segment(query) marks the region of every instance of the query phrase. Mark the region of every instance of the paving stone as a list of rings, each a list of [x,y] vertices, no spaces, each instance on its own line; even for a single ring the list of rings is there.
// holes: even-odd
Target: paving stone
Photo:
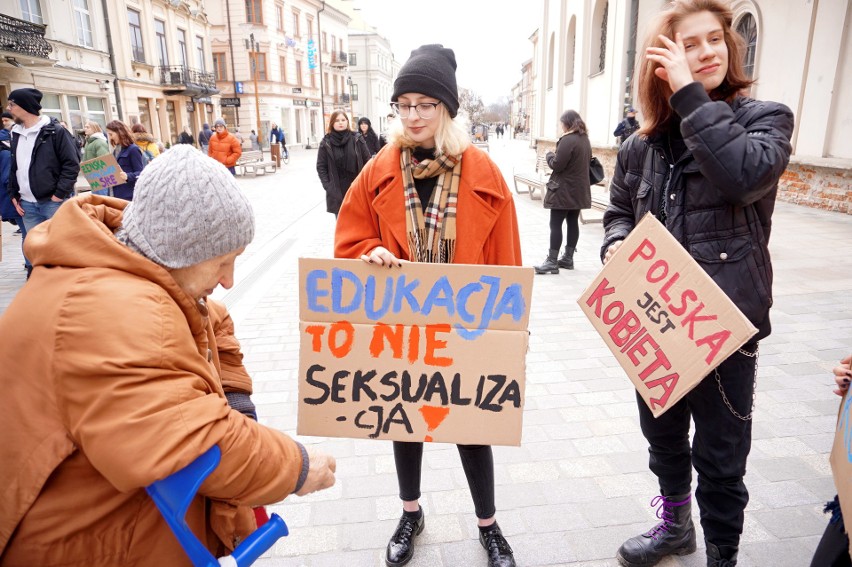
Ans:
[[[752,515],[770,534],[779,539],[793,538],[811,535],[821,535],[825,528],[828,518],[815,508],[807,506],[794,507],[757,511]]]
[[[802,487],[799,483],[792,481],[784,481],[759,486],[749,487],[749,492],[770,508],[782,508],[792,506],[815,504],[821,499],[808,490]]]

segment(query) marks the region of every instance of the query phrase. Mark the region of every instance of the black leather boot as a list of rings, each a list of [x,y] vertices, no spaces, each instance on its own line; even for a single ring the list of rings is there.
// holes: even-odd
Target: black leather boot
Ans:
[[[480,529],[479,538],[481,544],[488,554],[489,567],[516,567],[513,555],[513,551],[504,537],[497,523],[495,521],[487,530]]]
[[[413,556],[414,552],[414,538],[422,532],[425,524],[425,516],[421,511],[421,515],[419,519],[413,518],[404,514],[400,519],[396,530],[392,536],[387,546],[386,559],[386,564],[390,567],[397,567],[407,564]]]
[[[550,249],[547,258],[543,264],[534,267],[536,274],[559,274],[559,266],[557,262],[557,258],[559,250]]]
[[[657,515],[662,521],[649,531],[629,539],[618,549],[617,558],[620,564],[626,567],[650,567],[655,565],[668,555],[684,555],[692,553],[696,550],[696,538],[694,526],[691,517],[691,494],[684,495],[658,496],[651,501],[652,506],[658,506]]]
[[[572,248],[566,247],[564,251],[562,256],[559,258],[558,263],[559,268],[573,270],[574,268],[573,256],[576,249]]]
[[[735,567],[737,564],[738,546],[718,546],[706,541],[707,567]]]

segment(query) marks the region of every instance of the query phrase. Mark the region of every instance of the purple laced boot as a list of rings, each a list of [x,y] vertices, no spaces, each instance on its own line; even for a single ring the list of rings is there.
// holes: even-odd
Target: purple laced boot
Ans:
[[[657,564],[667,555],[684,555],[692,553],[696,550],[696,538],[694,526],[691,517],[691,494],[666,496],[660,495],[651,500],[651,507],[657,507],[656,515],[662,521],[649,531],[629,539],[621,545],[617,553],[617,558],[620,564],[626,567],[650,567]]]

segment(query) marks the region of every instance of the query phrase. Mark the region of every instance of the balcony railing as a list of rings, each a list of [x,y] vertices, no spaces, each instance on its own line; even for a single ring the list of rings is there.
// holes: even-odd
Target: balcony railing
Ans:
[[[332,52],[331,66],[338,67],[344,67],[348,66],[348,53],[341,51],[339,52]]]
[[[47,59],[52,50],[51,46],[45,38],[46,25],[37,24],[14,18],[4,14],[0,14],[0,51],[12,52],[43,59]]]
[[[167,87],[172,87],[172,94],[183,94],[189,96],[204,96],[218,93],[214,73],[201,71],[185,66],[160,66],[160,83]]]

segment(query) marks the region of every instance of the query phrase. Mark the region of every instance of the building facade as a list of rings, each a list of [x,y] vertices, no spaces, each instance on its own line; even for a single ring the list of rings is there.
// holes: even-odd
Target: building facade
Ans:
[[[349,59],[350,63],[349,70],[351,81],[352,110],[355,117],[365,116],[370,119],[374,130],[379,133],[388,128],[387,116],[390,112],[389,104],[393,91],[393,82],[399,70],[399,64],[396,62],[388,40],[375,31],[350,31],[349,38],[350,46]]]
[[[848,103],[852,94],[852,41],[849,29],[852,18],[852,4],[844,0],[827,0],[820,2],[773,2],[769,0],[733,0],[734,26],[746,40],[745,66],[755,80],[750,96],[781,102],[792,108],[796,118],[791,166],[781,184],[781,198],[851,212],[852,192],[849,188],[849,172],[852,167],[852,145],[845,134],[852,125],[852,107]],[[547,145],[558,136],[558,115],[570,107],[583,115],[593,145],[614,155],[615,138],[611,135],[628,105],[642,108],[633,91],[633,71],[652,18],[668,3],[662,0],[545,0],[536,51],[542,54],[537,60],[537,108],[533,115],[532,136]]]
[[[207,71],[212,64],[208,37],[209,27],[201,0],[122,0],[58,2],[43,0],[0,0],[0,34],[4,39],[0,48],[0,98],[4,103],[9,91],[23,87],[34,87],[43,92],[43,113],[65,121],[77,136],[81,136],[85,120],[92,120],[104,126],[114,118],[130,124],[141,123],[155,138],[172,145],[185,125],[197,134],[201,123],[213,116],[213,97],[216,93],[212,73]]]
[[[221,106],[215,111],[247,139],[251,130],[259,131],[264,147],[268,146],[268,134],[271,123],[275,123],[283,129],[288,145],[316,146],[322,137],[327,116],[337,107],[349,107],[345,69],[348,65],[347,38],[348,16],[329,5],[317,0],[296,0],[285,2],[281,0],[219,0],[208,4],[208,11],[213,27],[212,38],[214,66],[217,87],[221,92]]]
[[[109,41],[101,2],[92,0],[78,0],[74,2],[49,2],[45,0],[0,0],[0,102],[5,106],[9,93],[15,89],[29,87],[36,88],[44,94],[42,101],[42,113],[63,121],[76,132],[81,132],[85,120],[91,119],[103,126],[118,115]]]

